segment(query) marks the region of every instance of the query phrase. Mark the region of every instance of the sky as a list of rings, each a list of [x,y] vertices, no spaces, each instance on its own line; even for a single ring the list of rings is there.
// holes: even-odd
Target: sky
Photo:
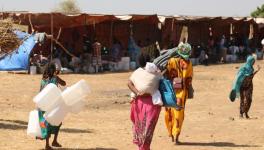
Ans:
[[[148,14],[169,15],[167,16],[176,15],[206,16],[249,16],[251,12],[257,8],[257,6],[264,4],[264,0],[76,0],[83,13],[104,14],[114,14],[118,15],[133,14]],[[6,11],[19,11],[42,12],[49,12],[53,10],[62,0],[0,0],[0,9]]]

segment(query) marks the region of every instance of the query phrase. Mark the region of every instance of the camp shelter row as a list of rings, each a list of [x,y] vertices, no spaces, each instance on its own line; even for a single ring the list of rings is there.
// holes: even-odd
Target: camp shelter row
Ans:
[[[252,38],[257,41],[264,37],[261,35],[259,27],[254,18],[242,17],[203,17],[181,16],[170,16],[148,15],[123,15],[119,16],[115,15],[81,14],[75,15],[66,15],[59,13],[30,13],[26,12],[20,13],[7,12],[0,15],[4,19],[9,17],[13,18],[16,24],[25,25],[27,26],[28,31],[31,31],[31,23],[36,31],[52,34],[56,37],[61,27],[61,34],[59,41],[67,45],[74,43],[74,54],[81,53],[83,48],[83,35],[87,35],[92,41],[95,37],[105,46],[111,48],[114,37],[120,41],[124,48],[127,48],[129,39],[132,34],[135,40],[144,43],[147,39],[151,43],[158,41],[162,48],[167,48],[172,42],[175,46],[182,38],[187,38],[189,43],[194,45],[204,43],[206,44],[210,35],[217,39],[223,35],[229,36],[231,35],[235,35],[239,37],[245,37]],[[43,48],[46,50],[50,49],[50,45],[48,42]]]

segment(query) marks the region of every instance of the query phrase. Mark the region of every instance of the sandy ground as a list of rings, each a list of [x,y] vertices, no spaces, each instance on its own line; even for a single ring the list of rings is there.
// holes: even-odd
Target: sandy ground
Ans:
[[[239,118],[239,99],[232,104],[227,98],[237,68],[241,64],[223,65],[218,65],[206,67],[202,66],[197,66],[194,68],[195,74],[194,80],[195,98],[187,101],[185,120],[183,130],[180,139],[185,144],[175,146],[168,137],[164,122],[164,108],[162,111],[154,135],[153,142],[151,146],[153,150],[169,150],[173,149],[182,150],[221,150],[225,149],[229,150],[244,150],[248,149],[257,150],[264,150],[264,93],[263,95],[264,87],[264,62],[260,61],[256,63],[261,65],[263,69],[256,76],[254,80],[254,86],[253,103],[249,115],[253,118],[248,120]],[[59,137],[59,141],[63,146],[62,150],[114,150],[118,149],[123,150],[129,150],[138,149],[132,143],[131,123],[129,118],[130,110],[129,98],[128,97],[129,91],[126,85],[128,77],[132,73],[117,73],[113,74],[87,75],[62,75],[61,77],[66,80],[69,86],[81,79],[85,79],[89,83],[92,88],[92,93],[87,99],[86,110],[76,115],[71,114],[67,116],[63,124]],[[10,149],[29,150],[43,149],[45,141],[36,140],[26,135],[26,131],[29,112],[35,108],[32,98],[38,93],[41,75],[28,75],[0,73],[0,150]]]

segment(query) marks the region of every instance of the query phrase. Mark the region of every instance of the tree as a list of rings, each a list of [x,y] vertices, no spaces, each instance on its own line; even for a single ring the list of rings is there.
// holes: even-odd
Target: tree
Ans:
[[[55,9],[55,12],[58,12],[66,14],[79,14],[81,11],[75,0],[65,0],[59,3],[59,7]]]
[[[257,7],[257,9],[251,13],[251,16],[254,17],[264,17],[264,3],[261,7]]]

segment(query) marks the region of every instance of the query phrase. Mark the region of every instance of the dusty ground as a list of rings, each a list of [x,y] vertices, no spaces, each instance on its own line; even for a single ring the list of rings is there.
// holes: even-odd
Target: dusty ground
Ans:
[[[264,149],[264,93],[263,95],[264,87],[264,62],[258,62],[263,68],[260,73],[255,76],[254,84],[253,104],[249,115],[253,118],[249,120],[239,118],[238,112],[239,104],[238,100],[232,103],[227,99],[233,78],[240,64],[208,66],[210,67],[199,66],[195,67],[194,87],[195,89],[195,98],[187,102],[186,111],[186,116],[182,133],[180,140],[186,144],[179,146],[175,146],[168,137],[164,123],[164,110],[162,110],[157,127],[156,127],[152,145],[152,150],[169,150],[173,149],[182,150],[221,150],[225,149],[244,150],[249,149],[256,150],[260,150]],[[92,93],[87,99],[86,110],[77,115],[68,115],[64,122],[58,139],[66,150],[114,150],[118,149],[123,150],[137,149],[132,143],[131,124],[129,117],[130,107],[128,100],[128,91],[126,83],[130,73],[117,73],[115,74],[87,75],[62,75],[61,77],[70,85],[81,79],[85,79],[92,87]],[[33,96],[37,94],[39,89],[40,75],[20,75],[16,74],[0,73],[0,144],[1,150],[7,149],[32,150],[44,148],[44,141],[36,140],[26,135],[26,131],[29,112],[34,109]]]

